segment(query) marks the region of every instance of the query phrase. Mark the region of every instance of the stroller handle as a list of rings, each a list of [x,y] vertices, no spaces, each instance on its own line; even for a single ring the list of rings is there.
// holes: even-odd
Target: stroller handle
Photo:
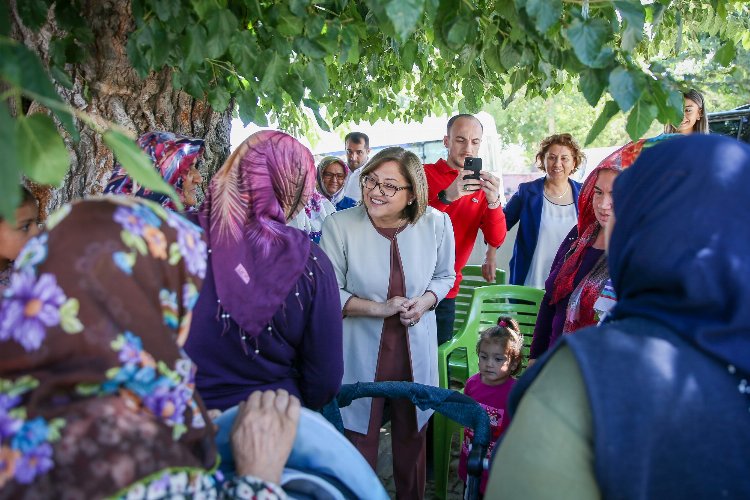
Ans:
[[[490,424],[488,415],[482,407],[471,398],[457,391],[410,382],[360,382],[342,385],[336,400],[339,408],[349,406],[353,400],[368,397],[381,397],[393,399],[407,399],[422,410],[431,409],[463,426],[474,429],[474,443],[485,447],[489,445],[490,439]]]

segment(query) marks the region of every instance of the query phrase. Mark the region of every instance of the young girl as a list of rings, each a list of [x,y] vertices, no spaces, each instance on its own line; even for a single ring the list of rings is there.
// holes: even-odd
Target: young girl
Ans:
[[[489,328],[481,332],[476,348],[479,359],[479,372],[468,379],[465,386],[464,392],[482,405],[490,417],[491,431],[491,440],[487,453],[487,458],[491,457],[493,449],[498,439],[510,424],[510,418],[506,411],[508,396],[515,383],[514,376],[518,374],[522,365],[522,357],[523,337],[515,320],[509,317],[501,316],[498,321],[498,326]],[[467,478],[467,461],[474,434],[472,429],[465,428],[459,464],[459,476],[465,483]],[[486,487],[488,471],[484,471],[481,479],[480,492],[483,496]]]
[[[10,283],[10,277],[14,261],[27,241],[39,232],[37,221],[38,217],[38,209],[37,202],[32,193],[23,187],[22,202],[15,212],[15,224],[0,217],[0,297]]]

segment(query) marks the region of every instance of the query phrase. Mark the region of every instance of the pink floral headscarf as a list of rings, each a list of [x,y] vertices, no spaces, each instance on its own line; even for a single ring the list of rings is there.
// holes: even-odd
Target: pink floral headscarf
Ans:
[[[267,325],[304,270],[310,249],[310,241],[304,233],[285,224],[305,206],[314,189],[316,172],[312,153],[289,134],[277,131],[261,131],[247,138],[229,158],[212,179],[205,201],[200,210],[200,222],[207,233],[211,251],[210,259],[221,309],[225,310],[249,336],[256,337]]]

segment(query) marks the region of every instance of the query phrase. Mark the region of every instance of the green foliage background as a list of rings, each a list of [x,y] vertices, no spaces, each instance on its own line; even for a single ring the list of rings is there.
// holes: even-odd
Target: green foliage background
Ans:
[[[522,96],[530,118],[536,115],[537,102],[564,101],[559,92],[578,92],[584,97],[573,103],[582,129],[575,133],[591,144],[612,119],[636,139],[648,132],[655,120],[661,123],[678,121],[682,111],[681,92],[708,74],[729,87],[740,85],[748,71],[734,63],[750,48],[750,5],[742,0],[655,0],[644,4],[639,0],[231,0],[132,0],[130,4],[135,27],[128,40],[128,57],[140,76],[171,68],[174,86],[222,111],[233,105],[242,121],[265,125],[270,120],[295,134],[308,132],[311,118],[324,130],[357,120],[420,120],[428,115],[458,111],[475,112],[497,98],[506,107]],[[11,214],[19,196],[14,183],[22,173],[42,183],[59,184],[67,169],[62,140],[55,136],[56,124],[49,116],[29,117],[19,114],[21,96],[44,103],[73,140],[78,139],[73,120],[81,120],[105,134],[109,129],[82,112],[65,105],[56,90],[71,85],[70,71],[87,56],[93,36],[80,12],[84,0],[18,0],[17,11],[25,26],[34,30],[51,21],[66,33],[51,41],[51,60],[42,62],[31,51],[9,37],[10,20],[7,1],[0,4],[0,78],[7,89],[0,97],[0,147],[15,157],[19,167],[8,167],[0,192],[0,214]],[[108,142],[137,181],[149,181],[134,144],[111,135]],[[698,75],[679,66],[691,58],[703,64]],[[531,135],[518,129],[525,142]]]

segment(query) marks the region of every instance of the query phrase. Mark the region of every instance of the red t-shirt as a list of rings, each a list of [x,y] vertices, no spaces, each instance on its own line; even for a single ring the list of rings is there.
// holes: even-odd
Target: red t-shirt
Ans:
[[[438,199],[438,193],[448,187],[458,175],[458,170],[452,169],[444,159],[440,159],[437,163],[424,165],[426,175],[428,183],[428,198],[430,206],[448,214],[453,225],[456,249],[455,269],[457,277],[454,286],[446,297],[453,298],[457,296],[462,277],[461,270],[466,264],[474,246],[479,229],[481,228],[486,242],[491,246],[498,247],[503,243],[506,235],[506,225],[504,213],[501,206],[494,209],[488,209],[485,193],[480,190],[470,195],[465,196],[449,204],[445,204]]]

